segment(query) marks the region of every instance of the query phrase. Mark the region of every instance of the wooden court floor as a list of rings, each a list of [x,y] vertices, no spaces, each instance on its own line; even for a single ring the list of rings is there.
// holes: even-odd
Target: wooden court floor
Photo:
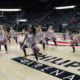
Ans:
[[[22,51],[19,47],[19,45],[14,42],[14,40],[12,40],[12,42],[9,44],[8,42],[8,53],[7,55],[2,45],[2,51],[0,51],[0,80],[61,80],[60,78],[53,76],[50,75],[37,70],[32,68],[19,63],[12,60],[12,58],[18,57],[22,56],[20,57],[24,56],[23,52]],[[72,62],[76,62],[80,63],[80,52],[80,47],[76,47],[76,52],[74,53],[73,54],[72,49],[71,47],[63,46],[56,46],[58,47],[54,46],[50,47],[52,46],[46,46],[46,50],[44,51],[41,46],[40,44],[39,48],[40,46],[40,52],[44,55],[52,56],[53,57],[61,58],[64,60],[62,61],[69,60],[71,61],[69,63],[65,63],[68,64]],[[39,59],[39,63],[45,64],[56,68],[70,72],[75,74],[80,75],[80,70],[78,70],[80,67],[80,64],[79,65],[79,66],[74,67],[70,66],[71,67],[66,67],[64,66],[65,64],[59,65],[56,63],[57,64],[53,63],[53,64],[48,61],[40,60]],[[30,56],[26,57],[26,59],[30,59],[31,60],[36,61],[34,57],[33,56]],[[32,54],[32,53],[31,49],[27,49],[27,54],[30,54],[28,55]],[[64,79],[67,80],[71,80],[69,79]],[[78,64],[74,64],[77,65],[78,65]]]

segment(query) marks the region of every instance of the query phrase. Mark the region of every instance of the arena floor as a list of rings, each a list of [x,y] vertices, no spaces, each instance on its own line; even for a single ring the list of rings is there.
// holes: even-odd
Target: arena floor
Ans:
[[[52,45],[46,46],[46,50],[45,51],[43,50],[41,45],[39,43],[38,45],[40,48],[40,53],[42,53],[42,55],[50,56],[52,57],[56,57],[56,58],[52,60],[53,59],[48,58],[48,57],[43,59],[42,57],[42,60],[40,56],[39,60],[40,59],[37,63],[44,64],[54,68],[56,68],[56,70],[54,70],[53,75],[53,76],[44,72],[44,71],[37,70],[36,68],[32,68],[23,64],[20,63],[13,60],[13,58],[21,57],[25,56],[24,55],[18,44],[17,45],[13,39],[10,44],[8,42],[8,53],[7,55],[2,45],[2,51],[0,51],[0,80],[80,80],[80,49],[79,45],[77,48],[76,46],[76,52],[74,53],[72,52],[72,48],[68,45],[70,44],[64,43],[65,44],[58,42],[59,45],[63,45],[61,46],[50,46]],[[31,49],[27,49],[27,54],[30,55],[25,58],[25,59],[29,59],[29,60],[37,62],[36,61],[35,59],[34,56],[31,56],[32,52]],[[62,71],[67,71],[68,72],[72,74],[68,75],[65,75],[65,74],[62,75],[61,72],[63,73]],[[67,40],[63,42],[67,42],[70,40]],[[64,77],[60,77],[60,75],[62,76],[64,75],[65,76]],[[69,60],[68,62],[63,62],[66,61]],[[54,61],[53,63],[50,61]],[[49,42],[50,44],[52,43],[50,42]],[[60,71],[58,70],[63,70],[61,71]],[[69,46],[66,46],[67,45]],[[49,59],[51,60],[48,60]],[[76,77],[77,76],[79,77]]]

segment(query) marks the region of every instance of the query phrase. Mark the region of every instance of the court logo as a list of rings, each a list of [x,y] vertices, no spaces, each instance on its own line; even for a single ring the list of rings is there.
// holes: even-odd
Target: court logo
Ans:
[[[60,69],[50,66],[40,63],[38,63],[29,59],[26,59],[22,57],[17,57],[19,58],[14,58],[13,60],[22,64],[24,64],[24,65],[32,68],[40,71],[48,74],[55,77],[59,78],[63,80],[80,80],[80,75],[79,75],[66,71]]]
[[[74,67],[74,68],[78,70],[76,71],[80,71],[80,62],[77,61],[65,60],[62,58],[56,57],[45,55],[44,55],[40,53],[39,55],[38,55],[40,60],[46,61],[50,63],[60,65],[64,67]],[[34,56],[32,53],[31,56]]]

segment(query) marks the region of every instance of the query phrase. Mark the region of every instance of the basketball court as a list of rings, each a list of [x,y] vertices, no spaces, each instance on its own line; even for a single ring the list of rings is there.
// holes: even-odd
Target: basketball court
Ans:
[[[80,0],[0,0],[0,80],[80,80]],[[27,55],[26,53],[27,51]]]
[[[44,79],[49,80],[62,80],[60,79],[65,80],[79,80],[80,78],[80,51],[79,47],[80,46],[76,47],[76,52],[74,53],[72,52],[72,48],[69,46],[50,46],[52,45],[46,46],[45,52],[42,48],[41,44],[37,44],[40,48],[40,53],[41,53],[39,57],[39,61],[38,62],[36,61],[32,52],[31,49],[26,49],[27,51],[28,56],[24,58],[23,58],[24,55],[18,44],[15,43],[14,40],[11,40],[11,42],[8,46],[9,50],[7,55],[6,52],[5,52],[3,47],[2,46],[2,51],[0,51],[0,80],[15,80],[13,79],[18,80],[46,80]],[[45,66],[44,68],[42,67],[39,71],[38,67],[40,67],[40,64],[42,64],[52,68],[55,68],[50,72],[53,72],[53,74],[47,73],[46,74],[45,70],[51,71],[48,69],[47,70]],[[60,42],[57,44],[64,45],[62,44],[68,45],[65,43],[61,43]],[[15,59],[19,59],[21,61],[19,62]],[[22,60],[18,58],[23,57],[21,58],[25,60]],[[36,65],[35,65],[30,62],[36,63]],[[67,72],[69,73],[65,75],[65,72]],[[66,42],[69,40],[64,41],[63,39],[62,41]],[[36,67],[36,66],[38,63],[39,65]],[[26,61],[28,60],[29,62]],[[27,64],[30,63],[32,64]],[[59,33],[58,35],[60,35]],[[14,59],[16,60],[13,60]],[[61,76],[63,77],[60,77]]]

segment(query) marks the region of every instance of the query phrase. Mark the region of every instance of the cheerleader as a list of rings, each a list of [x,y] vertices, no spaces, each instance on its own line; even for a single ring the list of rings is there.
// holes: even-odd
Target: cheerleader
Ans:
[[[53,27],[50,25],[47,32],[46,37],[47,45],[48,43],[48,41],[51,40],[53,41],[56,46],[57,46],[56,37],[55,38]]]
[[[75,46],[78,46],[78,43],[79,41],[77,37],[73,37],[73,40],[71,42],[71,46],[73,50],[74,53],[75,51]]]
[[[7,38],[2,26],[1,24],[0,29],[0,51],[1,49],[1,45],[4,45],[4,47],[6,51],[6,53],[8,53],[7,50],[8,52],[7,45]]]
[[[26,50],[26,48],[32,48],[34,55],[36,59],[37,60],[38,60],[38,56],[37,53],[39,52],[39,48],[36,46],[35,39],[36,31],[34,27],[30,27],[32,28],[29,28],[28,32],[25,37],[22,44],[23,47],[22,48],[23,51],[25,56],[27,56],[26,53],[27,55]],[[26,44],[28,45],[24,45],[25,40],[26,40]]]
[[[66,31],[63,35],[64,40],[66,40],[68,38],[71,40],[73,40],[73,36],[71,30],[66,30]]]
[[[25,56],[27,56],[26,51],[24,48],[27,48],[27,45],[24,43],[23,45],[23,41],[24,39],[26,34],[23,35],[22,32],[21,34],[18,38],[18,41],[20,45],[20,48],[23,49],[24,55]]]
[[[41,43],[43,46],[43,50],[45,50],[45,45],[43,37],[43,33],[41,27],[42,26],[38,26],[37,28],[36,26],[36,31],[35,42],[37,43]]]
[[[11,26],[10,30],[8,38],[10,43],[12,41],[9,39],[13,38],[16,42],[17,43],[18,42],[17,39],[16,33],[12,27]]]
[[[30,48],[32,46],[33,42],[33,35],[31,27],[30,29],[29,27],[28,31],[25,36],[22,42],[20,42],[20,46],[24,53],[24,57],[28,56],[27,55],[26,48]]]

